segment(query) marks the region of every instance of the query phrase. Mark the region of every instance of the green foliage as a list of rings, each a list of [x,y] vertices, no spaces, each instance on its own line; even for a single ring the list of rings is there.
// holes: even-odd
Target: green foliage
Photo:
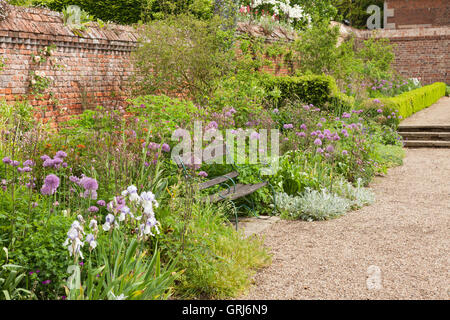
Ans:
[[[169,94],[180,93],[198,100],[211,95],[217,86],[217,81],[233,70],[233,63],[234,51],[230,50],[233,40],[233,31],[224,31],[219,27],[223,20],[217,17],[207,21],[202,21],[188,15],[184,15],[150,23],[142,28],[141,46],[139,46],[134,55],[136,72],[134,84],[136,93],[145,95],[159,93]]]
[[[446,94],[445,94],[448,98],[450,95],[450,86],[448,85],[446,85]]]
[[[80,278],[71,280],[75,285],[71,288],[65,287],[68,300],[165,300],[171,295],[171,287],[178,273],[174,272],[174,264],[170,263],[165,267],[161,267],[160,254],[156,249],[151,257],[145,248],[144,243],[138,241],[134,238],[127,242],[121,231],[114,230],[106,240],[109,245],[101,243],[96,247],[97,265],[93,265],[90,258],[85,272],[81,272],[78,266],[73,266],[74,276]]]
[[[306,189],[304,193],[301,196],[293,197],[283,193],[277,195],[279,202],[278,206],[281,212],[281,217],[285,219],[299,219],[308,221],[327,220],[338,217],[346,213],[351,207],[351,203],[349,200],[340,197],[335,194],[331,193],[326,189],[322,189],[321,191]]]
[[[106,21],[111,21],[123,24],[132,24],[138,22],[141,16],[142,9],[144,4],[144,0],[122,0],[118,1],[114,0],[103,0],[99,1],[93,0],[33,0],[34,5],[43,5],[53,10],[61,12],[70,5],[76,5],[96,18]]]
[[[325,107],[325,109],[334,109],[339,108],[343,111],[348,111],[351,107],[353,101],[352,98],[340,93],[338,89],[335,81],[331,76],[319,75],[308,75],[299,77],[281,76],[264,75],[261,79],[264,87],[266,88],[267,92],[279,92],[278,96],[272,95],[272,99],[276,106],[281,106],[287,101],[301,101],[305,103],[310,103],[316,106]]]
[[[165,256],[176,258],[184,272],[176,289],[176,295],[185,298],[199,297],[204,298],[222,298],[235,296],[247,288],[250,284],[254,269],[269,264],[270,258],[257,239],[244,239],[241,234],[237,233],[232,226],[228,225],[225,213],[230,210],[225,204],[217,206],[195,201],[192,207],[191,219],[185,220],[181,217],[182,211],[176,208],[185,207],[185,200],[173,198],[168,207],[160,215],[161,224],[165,227],[167,234],[160,242],[160,247]],[[177,189],[171,189],[172,194],[177,194]]]
[[[366,28],[367,20],[370,16],[367,12],[367,8],[371,5],[375,5],[379,6],[381,10],[380,15],[381,19],[383,19],[383,0],[338,0],[334,2],[334,6],[338,9],[338,13],[341,18],[350,21],[351,26],[358,28]]]
[[[399,111],[399,115],[406,118],[419,111],[432,105],[442,97],[445,95],[446,87],[445,83],[439,82],[432,84],[412,91],[406,92],[398,96],[390,98],[380,98],[381,102],[385,105],[385,108],[387,108]]]
[[[29,291],[21,287],[25,274],[23,271],[23,267],[17,265],[7,264],[1,266],[0,271],[0,300],[16,300],[29,299],[33,297],[33,294]]]
[[[393,74],[391,67],[394,57],[393,49],[388,40],[372,38],[365,40],[361,46],[356,46],[354,38],[352,37],[340,44],[338,43],[339,35],[339,29],[337,25],[333,27],[326,23],[319,23],[300,33],[300,37],[295,43],[294,47],[295,55],[299,58],[301,62],[298,67],[297,73],[304,74],[312,73],[317,74],[323,73],[334,76],[338,83],[341,87],[350,83],[355,83],[357,87],[363,82],[370,82],[375,80],[392,78]]]
[[[15,124],[19,124],[19,128],[23,131],[27,131],[31,129],[36,123],[33,113],[34,109],[33,106],[26,101],[19,101],[12,104],[8,104],[5,100],[0,100],[0,129],[11,129]],[[1,151],[1,145],[0,148]]]
[[[403,163],[403,159],[405,156],[405,151],[402,146],[396,145],[388,145],[377,143],[375,147],[374,153],[377,161],[386,168],[389,168],[402,165]]]

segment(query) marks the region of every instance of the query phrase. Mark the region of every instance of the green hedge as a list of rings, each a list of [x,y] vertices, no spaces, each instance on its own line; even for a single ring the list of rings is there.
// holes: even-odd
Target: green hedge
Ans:
[[[379,100],[385,105],[385,107],[391,110],[398,110],[400,115],[404,118],[406,118],[419,111],[430,106],[436,102],[442,97],[445,96],[446,90],[446,84],[441,82],[436,82],[436,83],[398,95],[398,96],[390,98],[383,98]]]
[[[265,74],[261,77],[263,85],[268,93],[279,90],[279,96],[272,94],[270,98],[280,106],[288,100],[298,100],[326,109],[334,109],[339,108],[342,112],[350,110],[355,99],[340,92],[333,77],[324,75],[309,75],[297,77],[295,76],[276,76]]]

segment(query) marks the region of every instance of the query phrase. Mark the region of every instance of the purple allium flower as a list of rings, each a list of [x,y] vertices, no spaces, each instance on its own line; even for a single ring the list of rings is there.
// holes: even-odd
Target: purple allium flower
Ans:
[[[3,163],[7,164],[11,164],[12,162],[10,158],[8,157],[4,157],[2,160]]]
[[[345,111],[342,115],[342,118],[350,118],[351,116],[352,115],[346,112]]]
[[[98,202],[97,200],[97,205],[102,206],[106,206],[106,202],[103,200],[99,200]]]
[[[250,138],[252,140],[258,140],[260,138],[260,134],[254,131],[254,132],[251,133]]]
[[[55,175],[53,174],[51,174],[47,176],[44,181],[44,185],[49,187],[52,191],[52,195],[54,193],[59,186],[60,182],[59,178]]]
[[[169,151],[170,153],[170,146],[168,144],[164,143],[161,148],[162,150],[163,151],[168,153]]]
[[[89,207],[88,211],[92,213],[95,213],[99,211],[99,208],[95,206],[90,206],[92,207]]]
[[[97,180],[89,177],[84,177],[80,180],[80,184],[85,190],[94,191],[98,189],[98,184]]]
[[[204,171],[200,171],[198,174],[198,176],[200,176],[205,178],[209,175]]]
[[[382,102],[378,99],[374,99],[373,102],[377,104],[381,103]]]
[[[327,152],[332,153],[334,152],[334,148],[333,145],[328,145],[326,149]]]
[[[44,162],[49,159],[51,159],[48,155],[44,155],[40,157],[43,162],[44,160]]]
[[[378,113],[382,113],[384,111],[382,109],[378,109],[377,111]]]
[[[309,111],[310,110],[310,106],[306,105],[303,106],[304,110]]]
[[[317,125],[317,127],[322,128],[323,127],[322,123],[319,122]]]
[[[295,134],[299,137],[306,137],[306,133],[304,132],[298,132]]]
[[[282,127],[285,129],[293,129],[293,124],[286,124]]]
[[[403,117],[402,116],[398,116],[398,119],[403,119]]]
[[[16,160],[12,161],[11,165],[14,167],[16,167],[20,165],[20,162]]]
[[[277,108],[273,110],[273,113],[278,114],[279,112],[279,108],[278,110]]]
[[[218,129],[218,125],[216,121],[212,121],[207,125],[206,130],[213,129]]]
[[[317,153],[322,153],[325,151],[321,148],[317,148]]]
[[[63,151],[61,151],[61,150],[57,152],[55,156],[55,158],[63,159],[67,157],[67,153]]]
[[[342,153],[344,155],[348,155],[348,151],[347,150],[343,150]]]
[[[33,202],[32,205],[33,208],[35,208],[39,205],[38,204],[37,202]]]
[[[325,137],[325,135],[320,133],[319,135],[318,133],[318,138],[320,139],[324,139]]]
[[[158,150],[160,147],[160,145],[154,142],[150,142],[148,146],[149,149],[152,150]]]
[[[31,270],[28,274],[30,275],[34,274],[33,270],[32,272]]]
[[[43,162],[43,167],[53,167],[54,165],[54,160],[49,158],[47,159]]]
[[[80,179],[78,177],[74,176],[70,176],[69,179],[71,182],[76,183],[78,184],[80,181]]]
[[[314,144],[319,146],[323,144],[322,143],[321,139],[317,138],[314,142]]]
[[[30,167],[35,165],[33,161],[31,160],[26,160],[23,164],[23,166],[27,166]]]
[[[328,121],[324,118],[321,118],[320,120],[321,122],[325,122]]]
[[[303,130],[307,130],[307,128],[306,124],[303,124],[299,127]]]
[[[46,280],[41,282],[43,283],[41,284],[47,285],[51,283],[51,280]]]

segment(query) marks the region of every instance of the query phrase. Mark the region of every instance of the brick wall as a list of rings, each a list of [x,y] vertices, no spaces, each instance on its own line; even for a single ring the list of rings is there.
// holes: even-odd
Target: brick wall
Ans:
[[[388,17],[388,23],[393,23],[397,29],[410,28],[425,27],[450,26],[450,0],[387,0],[386,2],[389,9],[393,9],[393,17]]]
[[[435,27],[433,28],[423,28],[407,29],[368,31],[354,31],[359,39],[366,39],[373,35],[379,38],[388,38],[395,48],[395,57],[394,68],[401,74],[406,77],[410,78],[414,77],[421,78],[424,84],[430,84],[438,81],[450,83],[450,27]]]
[[[6,20],[0,22],[0,54],[6,60],[4,70],[0,72],[0,97],[9,101],[29,99],[32,104],[36,106],[37,116],[50,120],[61,121],[71,115],[80,113],[84,109],[100,104],[106,105],[115,105],[125,100],[126,82],[131,73],[130,58],[130,53],[136,45],[136,38],[132,28],[122,26],[110,25],[104,28],[92,27],[80,37],[73,33],[69,28],[64,25],[61,14],[44,9],[12,7]],[[46,77],[52,77],[53,81],[49,88],[43,92],[42,96],[31,95],[31,71],[44,72]],[[32,58],[32,54],[37,55],[44,47],[56,44],[56,49],[52,59],[55,59],[55,65],[62,65],[62,70],[51,66],[49,62],[43,64],[36,63]]]
[[[32,8],[11,7],[8,17],[0,23],[0,53],[2,58],[6,58],[5,67],[0,73],[0,98],[11,102],[15,100],[30,100],[36,107],[37,116],[45,119],[57,122],[97,105],[114,106],[124,104],[127,96],[127,81],[132,73],[130,55],[136,46],[136,35],[134,29],[130,27],[111,25],[103,28],[92,26],[81,36],[74,34],[63,22],[61,14],[42,9]],[[450,27],[443,27],[390,30],[380,30],[375,33],[377,37],[389,38],[396,47],[396,57],[395,66],[400,73],[407,77],[421,77],[424,83],[439,81],[450,83],[449,74],[449,53]],[[237,31],[255,36],[265,36],[268,43],[279,41],[294,41],[295,35],[276,29],[269,36],[265,35],[261,27],[241,24]],[[35,71],[45,72],[46,76],[53,77],[53,82],[42,96],[31,95],[31,74]],[[32,54],[38,54],[40,50],[52,44],[56,46],[54,57],[59,65],[63,65],[63,70],[57,70],[48,63],[40,65],[33,61]],[[289,70],[282,57],[277,57],[271,67],[263,68],[278,75],[288,74]],[[363,31],[341,26],[342,35],[353,33],[361,40],[371,36],[372,31]]]

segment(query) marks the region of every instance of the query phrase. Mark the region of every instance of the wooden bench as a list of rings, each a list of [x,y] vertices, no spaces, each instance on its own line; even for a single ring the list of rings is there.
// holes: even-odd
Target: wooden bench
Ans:
[[[216,177],[198,185],[198,190],[204,190],[218,185],[225,188],[218,192],[201,199],[208,202],[215,203],[222,201],[229,201],[232,205],[236,223],[236,231],[238,228],[238,217],[237,212],[239,208],[248,208],[255,216],[259,218],[254,209],[254,203],[249,200],[251,207],[244,204],[237,206],[234,201],[247,196],[262,188],[267,186],[271,188],[274,204],[274,211],[275,209],[275,193],[273,188],[269,182],[265,181],[258,177],[261,182],[256,184],[242,184],[238,183],[239,174],[239,167],[233,162],[225,143],[220,145],[212,146],[203,150],[202,155],[202,163],[210,163],[220,157],[226,157],[234,170],[224,175]],[[184,176],[188,179],[192,178],[189,172],[189,168],[195,167],[192,154],[190,153],[185,155],[172,158],[179,168],[183,170]]]

